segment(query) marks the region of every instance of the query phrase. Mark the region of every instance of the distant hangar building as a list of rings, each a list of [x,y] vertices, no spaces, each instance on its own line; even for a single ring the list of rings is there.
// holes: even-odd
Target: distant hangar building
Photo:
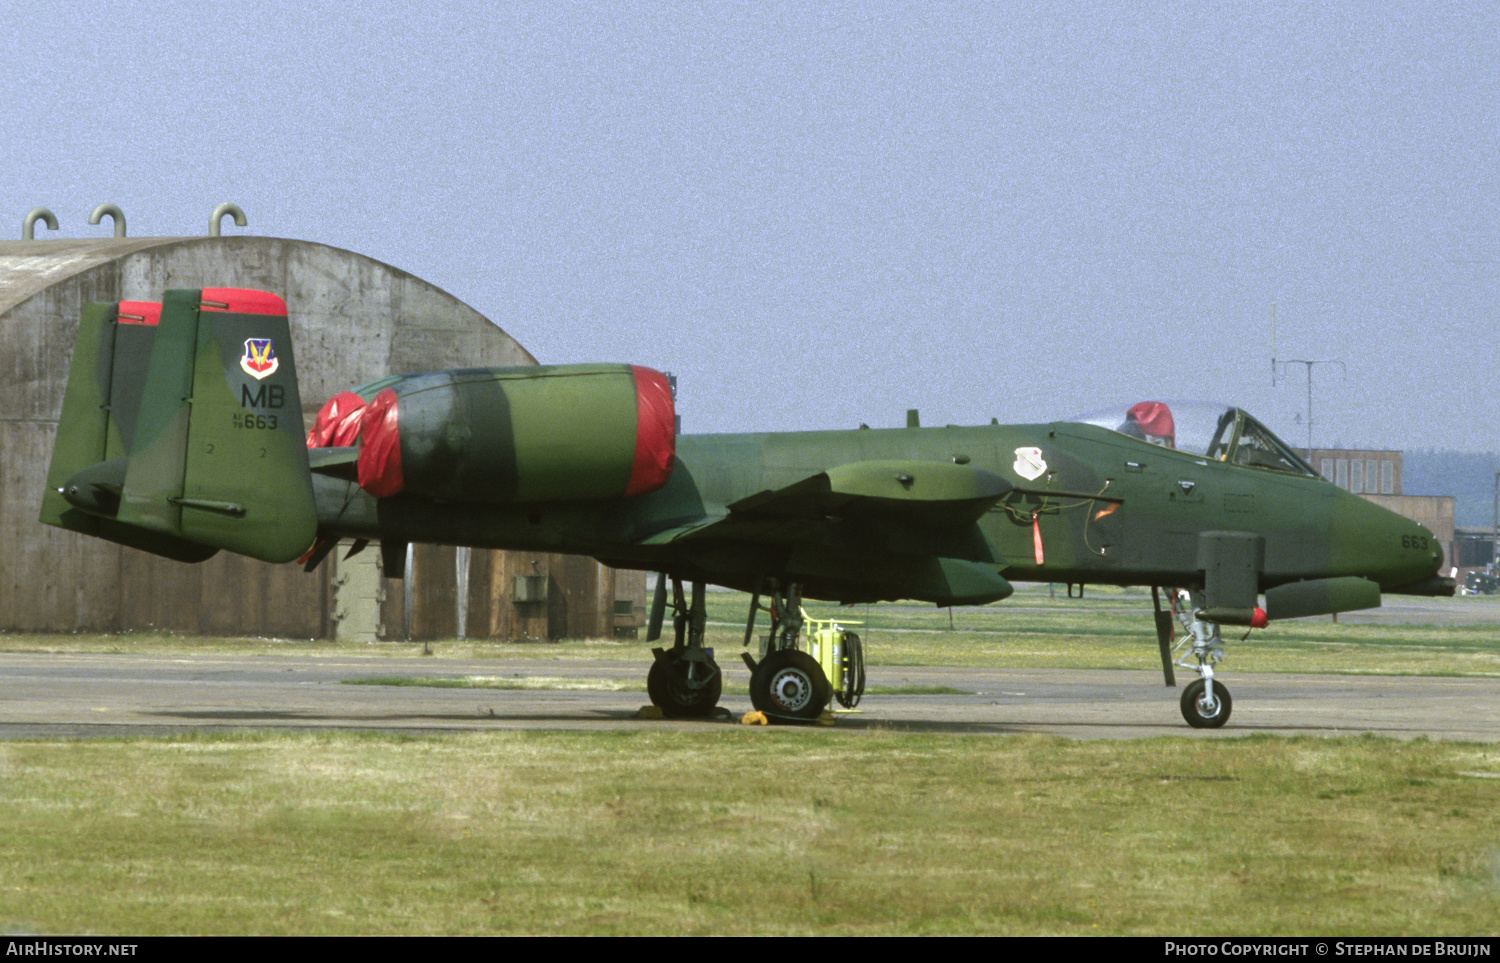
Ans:
[[[271,565],[222,552],[200,566],[179,563],[40,524],[37,518],[81,310],[84,303],[160,299],[165,289],[213,286],[258,288],[279,293],[288,304],[306,425],[332,393],[390,374],[461,367],[531,365],[537,362],[516,340],[464,303],[425,281],[368,257],[312,242],[249,236],[0,241],[0,587],[0,631],[169,631],[181,633],[341,639],[475,637],[517,638],[608,637],[641,624],[645,595],[644,573],[619,572],[580,557],[414,546],[407,582],[384,580],[374,548],[346,560],[340,550],[311,575],[296,565]]]

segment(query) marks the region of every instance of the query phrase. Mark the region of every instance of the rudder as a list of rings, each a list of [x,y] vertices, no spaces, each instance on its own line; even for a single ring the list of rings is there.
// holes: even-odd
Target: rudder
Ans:
[[[271,293],[243,289],[209,288],[166,293],[125,477],[118,520],[275,563],[296,559],[313,541],[317,526],[289,323],[283,299]]]

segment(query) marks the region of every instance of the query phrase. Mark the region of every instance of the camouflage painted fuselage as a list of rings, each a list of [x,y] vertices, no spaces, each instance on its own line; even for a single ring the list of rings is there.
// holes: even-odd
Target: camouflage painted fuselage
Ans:
[[[992,600],[1008,594],[1007,581],[1202,587],[1204,535],[1245,532],[1258,537],[1255,564],[1259,591],[1294,581],[1359,576],[1388,591],[1427,593],[1442,559],[1436,540],[1424,527],[1313,477],[1229,464],[1156,446],[1090,424],[1066,423],[732,435],[680,436],[672,475],[662,490],[622,500],[518,507],[460,506],[400,496],[377,501],[350,484],[316,477],[320,520],[328,534],[588,554],[615,566],[664,571],[678,577],[751,590],[765,575],[803,583],[807,596],[843,601],[908,598],[939,602]],[[902,496],[925,484],[939,489],[922,505],[874,496],[840,500],[835,492],[780,499],[776,495],[841,466],[872,464],[912,479]],[[999,480],[1003,494],[970,491],[963,477],[929,480],[922,468],[958,465]],[[1027,462],[1017,452],[1039,452]]]

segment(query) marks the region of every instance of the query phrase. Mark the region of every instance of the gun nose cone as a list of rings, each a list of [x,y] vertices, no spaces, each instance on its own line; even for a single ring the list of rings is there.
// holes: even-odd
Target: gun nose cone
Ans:
[[[1425,576],[1438,574],[1443,569],[1444,553],[1441,542],[1432,531],[1423,525],[1412,523],[1415,533],[1410,540],[1412,545],[1416,550],[1415,555],[1422,559],[1422,574]]]
[[[1431,596],[1452,596],[1456,590],[1455,580],[1441,575],[1444,559],[1444,553],[1439,539],[1426,527],[1412,522],[1410,526],[1411,534],[1402,536],[1402,544],[1407,551],[1403,552],[1405,578],[1397,584],[1386,586],[1384,590],[1392,594]]]
[[[1438,573],[1443,561],[1442,547],[1432,531],[1415,521],[1352,494],[1341,493],[1335,524],[1340,549],[1338,557],[1345,569],[1340,574],[1355,575],[1378,583],[1383,591],[1405,594],[1446,594],[1446,586]]]
[[[1443,557],[1443,550],[1439,539],[1425,526],[1413,523],[1413,533],[1408,540],[1403,539],[1403,544],[1409,544],[1412,550],[1410,554],[1412,567],[1419,571],[1423,577],[1436,575],[1441,568]]]

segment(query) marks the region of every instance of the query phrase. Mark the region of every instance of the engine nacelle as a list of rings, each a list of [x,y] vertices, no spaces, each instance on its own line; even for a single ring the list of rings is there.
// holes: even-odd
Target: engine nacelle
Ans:
[[[387,378],[357,390],[368,403],[355,415],[331,400],[309,443],[349,444],[349,427],[357,420],[359,485],[379,498],[406,493],[447,501],[492,504],[514,504],[618,498],[655,491],[669,479],[675,452],[675,411],[667,377],[651,369],[623,364],[487,369],[469,369]]]

